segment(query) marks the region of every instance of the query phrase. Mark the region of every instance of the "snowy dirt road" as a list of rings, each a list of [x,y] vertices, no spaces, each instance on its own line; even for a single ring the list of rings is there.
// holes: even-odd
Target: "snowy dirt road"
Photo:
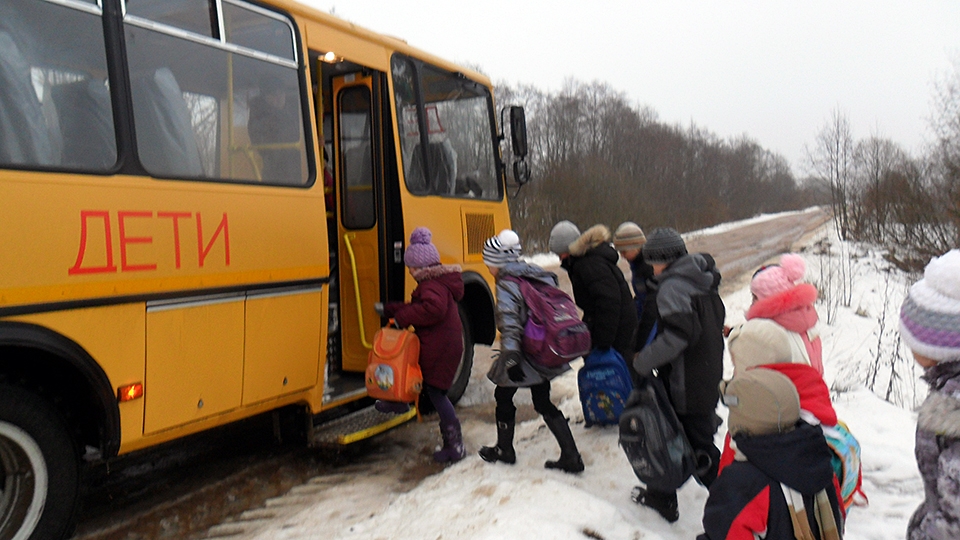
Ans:
[[[419,423],[414,421],[336,456],[309,450],[291,442],[277,443],[269,417],[263,417],[172,444],[167,447],[105,465],[90,467],[86,475],[89,484],[75,540],[132,540],[158,538],[217,538],[252,539],[272,524],[327,499],[328,522],[349,523],[362,516],[381,511],[393,497],[410,490],[442,469],[430,457],[439,439],[434,415]],[[714,255],[724,277],[723,291],[741,287],[756,267],[792,247],[823,226],[828,216],[818,210],[758,218],[733,226],[724,226],[686,235],[689,251],[706,251]],[[458,407],[470,459],[480,445],[494,441],[492,386],[484,377],[493,355],[491,347],[477,346],[471,384]],[[537,417],[531,405],[518,400],[518,423]],[[570,290],[564,271],[558,271],[563,286]]]

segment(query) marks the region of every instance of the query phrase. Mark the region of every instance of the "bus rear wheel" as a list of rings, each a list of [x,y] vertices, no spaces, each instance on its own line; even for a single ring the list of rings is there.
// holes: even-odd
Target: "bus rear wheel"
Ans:
[[[62,539],[72,533],[78,500],[79,461],[62,417],[50,404],[38,396],[18,387],[0,384],[0,538],[18,540]]]
[[[465,392],[470,380],[473,365],[474,353],[474,343],[471,331],[469,318],[463,306],[459,304],[458,309],[462,327],[461,333],[463,346],[463,353],[452,384],[447,393],[447,395],[451,402],[455,404],[459,401]]]

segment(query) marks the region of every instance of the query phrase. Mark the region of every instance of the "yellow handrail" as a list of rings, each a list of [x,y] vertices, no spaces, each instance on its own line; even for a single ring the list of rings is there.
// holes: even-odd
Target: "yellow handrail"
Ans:
[[[364,347],[368,349],[372,349],[372,344],[367,341],[365,331],[362,309],[358,276],[354,252],[350,241],[352,237],[356,237],[354,233],[346,233],[344,237],[345,244],[350,258],[352,274],[354,286],[360,336],[361,342]]]

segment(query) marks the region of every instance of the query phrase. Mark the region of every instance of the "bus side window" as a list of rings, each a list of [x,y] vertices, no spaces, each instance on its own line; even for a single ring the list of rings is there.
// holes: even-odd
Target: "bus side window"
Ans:
[[[301,184],[303,177],[301,167],[302,141],[300,107],[295,79],[274,76],[262,78],[259,94],[249,100],[248,136],[261,158],[261,169],[260,180],[276,183]]]
[[[32,85],[30,67],[11,35],[6,32],[0,32],[0,164],[21,165],[56,165],[60,159],[56,150],[59,146],[53,139],[56,135],[47,125],[38,97]]]
[[[204,176],[196,137],[191,122],[191,115],[176,79],[170,69],[163,67],[152,72],[138,73],[132,77],[135,128],[137,135],[137,145],[141,161],[148,171],[158,176],[169,175],[187,177],[197,177]]]
[[[109,91],[104,82],[92,79],[54,86],[51,91],[51,97],[58,112],[60,128],[63,138],[62,164],[67,167],[96,170],[107,170],[116,160],[116,145],[112,117],[102,113],[110,110],[111,104]]]
[[[304,186],[311,180],[313,164],[309,158],[304,112],[292,22],[288,17],[236,0],[221,2],[210,0],[138,0],[136,9],[129,8],[124,18],[128,69],[132,80],[136,142],[144,167],[154,176],[186,177],[215,181],[260,182],[273,185]]]
[[[96,2],[0,2],[0,163],[12,166],[50,167],[94,171],[107,171],[117,162],[117,148],[110,92],[106,82],[107,64],[102,15]]]

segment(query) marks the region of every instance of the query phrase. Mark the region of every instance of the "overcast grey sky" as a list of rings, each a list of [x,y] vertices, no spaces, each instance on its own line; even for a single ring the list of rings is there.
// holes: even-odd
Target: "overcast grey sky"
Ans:
[[[652,107],[664,122],[686,126],[692,122],[724,138],[746,134],[762,146],[785,156],[800,175],[805,146],[812,146],[817,132],[837,109],[849,118],[855,139],[878,135],[900,143],[906,150],[917,154],[929,132],[927,127],[934,79],[952,71],[952,60],[960,57],[960,0],[703,0],[597,0],[593,2],[501,0],[300,0],[374,31],[393,35],[445,59],[478,66],[496,82],[531,84],[545,91],[558,92],[566,78],[605,82],[635,103]]]

